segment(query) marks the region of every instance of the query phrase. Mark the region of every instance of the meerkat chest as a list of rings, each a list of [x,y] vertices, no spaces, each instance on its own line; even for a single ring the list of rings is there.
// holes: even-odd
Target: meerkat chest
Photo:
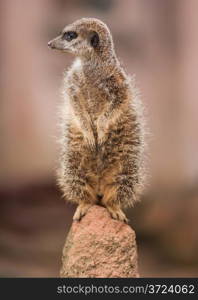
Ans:
[[[97,118],[98,115],[102,112],[104,108],[105,102],[101,94],[95,86],[86,82],[85,78],[82,77],[76,74],[75,73],[73,78],[69,83],[68,87],[69,91],[69,94],[75,101],[77,103],[82,107],[82,109],[89,113],[94,118],[92,119]]]
[[[86,93],[84,100],[87,106],[87,109],[90,113],[91,114],[96,117],[104,110],[104,105],[105,103],[103,98],[100,93],[99,93],[97,88],[89,84],[87,84]]]

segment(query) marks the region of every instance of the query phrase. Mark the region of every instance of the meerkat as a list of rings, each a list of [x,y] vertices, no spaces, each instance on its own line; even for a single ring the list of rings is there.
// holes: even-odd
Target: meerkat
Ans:
[[[122,221],[128,221],[122,209],[128,206],[132,206],[138,199],[143,186],[142,165],[142,156],[144,145],[144,136],[136,93],[132,86],[130,78],[123,69],[115,53],[112,36],[106,24],[96,18],[83,18],[65,27],[59,35],[47,44],[50,48],[73,54],[76,58],[64,77],[64,98],[62,110],[66,109],[67,113],[63,113],[63,120],[61,166],[58,177],[58,182],[67,200],[78,204],[73,220],[80,220],[92,205],[98,204],[106,207],[112,218]]]

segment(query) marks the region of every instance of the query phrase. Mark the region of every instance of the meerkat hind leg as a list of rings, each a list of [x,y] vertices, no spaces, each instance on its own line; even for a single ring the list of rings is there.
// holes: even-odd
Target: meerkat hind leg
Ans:
[[[84,198],[82,198],[79,202],[79,204],[73,217],[73,220],[78,221],[86,214],[89,208],[95,204],[96,204],[97,201],[96,196],[93,189],[90,185],[87,184],[84,193]]]
[[[77,208],[73,217],[74,222],[75,221],[78,221],[86,214],[88,210],[93,204],[85,203],[80,203]]]
[[[115,186],[111,186],[111,187],[106,186],[104,195],[102,199],[101,200],[101,204],[107,209],[109,213],[112,218],[123,222],[128,222],[128,220],[121,208],[119,204],[115,203],[116,192],[116,188]]]
[[[128,222],[128,220],[126,216],[119,206],[117,205],[112,206],[108,205],[105,206],[109,213],[112,218],[116,220],[122,221],[126,223]]]

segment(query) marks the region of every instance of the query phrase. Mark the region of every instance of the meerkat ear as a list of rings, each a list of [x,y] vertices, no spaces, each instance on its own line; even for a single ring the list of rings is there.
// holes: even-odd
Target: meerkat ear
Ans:
[[[93,48],[97,48],[99,44],[99,36],[97,32],[93,31],[90,36],[90,43]]]

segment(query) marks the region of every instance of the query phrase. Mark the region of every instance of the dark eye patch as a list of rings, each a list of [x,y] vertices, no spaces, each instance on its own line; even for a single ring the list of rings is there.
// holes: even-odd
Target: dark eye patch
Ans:
[[[76,38],[77,38],[78,35],[77,34],[75,31],[67,31],[69,32],[65,32],[62,37],[64,39],[68,41],[70,41]]]

